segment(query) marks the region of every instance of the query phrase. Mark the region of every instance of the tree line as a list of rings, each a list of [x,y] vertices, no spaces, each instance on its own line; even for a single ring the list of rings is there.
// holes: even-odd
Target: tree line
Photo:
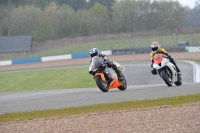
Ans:
[[[0,36],[10,36],[31,35],[34,40],[38,41],[50,39],[55,39],[71,37],[94,35],[110,33],[130,32],[139,31],[144,31],[160,29],[178,29],[188,24],[188,13],[193,13],[200,14],[200,8],[199,4],[193,9],[188,9],[182,6],[179,2],[175,1],[168,1],[164,0],[151,2],[151,0],[124,0],[119,2],[114,0],[46,0],[2,0],[0,3]],[[190,24],[194,24],[191,21]]]

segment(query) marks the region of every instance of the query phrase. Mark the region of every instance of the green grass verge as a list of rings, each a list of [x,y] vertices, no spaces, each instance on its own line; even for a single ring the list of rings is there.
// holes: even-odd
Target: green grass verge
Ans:
[[[162,98],[147,100],[136,100],[124,102],[120,102],[103,104],[94,105],[77,107],[65,108],[61,109],[41,110],[37,111],[21,112],[13,113],[1,114],[0,117],[0,122],[7,122],[20,121],[37,119],[42,118],[49,118],[63,116],[67,116],[83,114],[96,113],[106,112],[120,110],[131,110],[133,109],[154,107],[168,105],[175,106],[192,103],[200,102],[200,94],[193,94],[191,95],[179,96],[166,98]]]
[[[25,72],[21,72],[5,73],[0,74],[0,92],[10,92],[21,91],[40,90],[45,90],[60,89],[77,88],[96,87],[94,80],[91,75],[89,75],[88,71],[88,67],[83,67],[85,68],[70,68],[66,69],[48,70],[41,70]]]

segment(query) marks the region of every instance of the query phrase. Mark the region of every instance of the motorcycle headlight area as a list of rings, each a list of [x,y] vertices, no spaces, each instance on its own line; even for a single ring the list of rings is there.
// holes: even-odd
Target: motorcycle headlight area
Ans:
[[[158,69],[161,67],[161,63],[157,64],[153,64],[153,68]]]
[[[97,68],[99,69],[96,70],[104,71],[106,67],[105,63],[104,65],[103,65]]]

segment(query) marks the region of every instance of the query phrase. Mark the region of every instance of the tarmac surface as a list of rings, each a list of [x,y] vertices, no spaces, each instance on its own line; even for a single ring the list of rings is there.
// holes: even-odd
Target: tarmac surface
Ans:
[[[157,75],[153,75],[149,72],[151,71],[149,61],[147,60],[140,60],[136,61],[118,62],[125,67],[125,71],[123,73],[127,80],[128,86],[125,91],[121,91],[117,89],[112,89],[105,93],[101,92],[97,87],[93,88],[77,89],[72,89],[68,90],[64,89],[58,90],[37,91],[17,92],[6,92],[0,93],[0,114],[13,112],[17,112],[35,110],[54,109],[79,106],[106,103],[125,101],[134,100],[147,99],[167,97],[183,95],[190,94],[200,93],[200,83],[194,83],[196,79],[194,77],[195,73],[194,66],[187,62],[179,60],[177,62],[181,70],[183,83],[181,86],[177,86],[173,85],[172,87],[168,87],[161,78]],[[55,66],[51,67],[33,69],[19,70],[11,70],[3,71],[0,73],[4,73],[16,71],[20,72],[23,71],[32,71],[40,69],[63,69],[69,67],[85,67],[89,65],[68,66],[70,65],[66,66],[56,67]]]

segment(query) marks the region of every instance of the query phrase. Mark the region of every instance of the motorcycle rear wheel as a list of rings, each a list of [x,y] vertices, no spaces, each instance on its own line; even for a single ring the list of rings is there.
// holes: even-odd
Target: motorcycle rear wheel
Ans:
[[[170,81],[168,76],[165,70],[161,70],[163,71],[160,71],[160,75],[161,77],[168,86],[171,87],[172,86],[172,82]]]
[[[122,85],[117,88],[122,91],[126,90],[127,86],[127,83],[125,78],[123,74],[120,75],[123,77]]]
[[[95,80],[97,85],[102,92],[107,92],[109,90],[107,82],[104,82],[101,78],[100,76],[95,76]]]

